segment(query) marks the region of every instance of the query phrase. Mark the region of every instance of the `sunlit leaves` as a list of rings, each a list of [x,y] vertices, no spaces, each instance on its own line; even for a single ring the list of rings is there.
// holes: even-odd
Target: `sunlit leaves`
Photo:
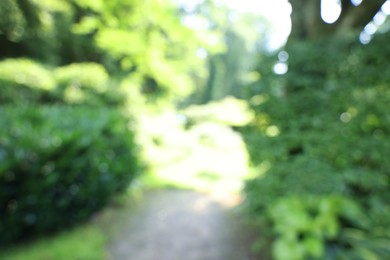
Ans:
[[[146,43],[143,39],[143,35],[136,32],[133,32],[129,30],[117,29],[103,29],[98,32],[96,38],[97,46],[105,50],[116,59],[120,59],[120,58],[133,55],[134,56],[143,52]]]
[[[27,59],[8,59],[0,62],[0,80],[5,81],[11,82],[28,87],[45,90],[51,90],[55,85],[50,72],[46,69],[40,64],[31,60]]]
[[[73,25],[71,29],[72,31],[73,32],[77,34],[86,34],[93,33],[96,29],[97,31],[99,21],[98,20],[96,17],[83,17],[79,23]]]
[[[48,62],[55,65],[91,61],[100,63],[108,69],[113,76],[141,78],[140,84],[144,86],[149,79],[155,81],[157,92],[152,94],[156,97],[161,96],[173,98],[188,95],[194,87],[192,79],[202,80],[206,75],[203,64],[204,60],[196,55],[199,49],[206,49],[210,47],[206,42],[191,29],[182,24],[178,7],[168,1],[117,0],[113,1],[103,0],[96,1],[88,0],[43,0],[7,1],[1,5],[0,31],[8,37],[1,43],[3,55],[26,55],[44,62]],[[19,46],[12,43],[19,42]]]
[[[106,71],[102,65],[93,63],[76,63],[60,67],[54,70],[54,77],[57,83],[57,87],[56,92],[60,93],[60,94],[66,103],[74,104],[99,102],[99,96],[109,92],[109,77]]]
[[[97,12],[101,12],[104,7],[104,1],[106,0],[70,0],[73,2],[83,8],[92,10],[93,11]]]
[[[303,197],[299,196],[287,197],[279,200],[274,204],[270,206],[269,214],[274,224],[274,231],[278,236],[273,246],[273,254],[276,259],[284,260],[287,255],[289,259],[295,259],[300,260],[312,257],[316,258],[323,258],[325,253],[325,241],[330,240],[334,240],[345,232],[340,225],[339,218],[347,219],[352,223],[365,223],[366,219],[362,209],[357,203],[350,199],[341,196],[327,195],[328,196],[316,197],[309,196]]]
[[[172,5],[158,1],[139,1],[121,0],[115,5],[106,1],[104,11],[93,20],[88,18],[77,25],[76,29],[87,32],[97,28],[95,38],[97,46],[108,54],[121,65],[120,70],[133,72],[131,76],[149,78],[155,80],[159,88],[163,89],[170,96],[178,95],[180,96],[187,95],[192,88],[191,79],[188,74],[192,72],[198,73],[201,64],[195,54],[199,44],[193,32],[182,25]]]

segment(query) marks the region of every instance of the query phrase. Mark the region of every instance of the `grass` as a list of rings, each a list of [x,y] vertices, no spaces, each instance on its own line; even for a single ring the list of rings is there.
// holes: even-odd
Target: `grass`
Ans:
[[[0,252],[0,259],[5,260],[77,260],[100,260],[107,259],[105,249],[105,244],[106,238],[100,229],[92,224],[88,224],[83,226],[61,233],[51,237],[44,238],[25,244],[21,244],[7,249],[3,252]]]

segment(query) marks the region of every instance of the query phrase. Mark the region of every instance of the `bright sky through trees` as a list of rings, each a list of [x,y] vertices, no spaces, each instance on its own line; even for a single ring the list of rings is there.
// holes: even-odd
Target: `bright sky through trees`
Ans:
[[[272,1],[258,0],[215,0],[222,5],[225,4],[236,11],[244,13],[254,13],[264,17],[270,22],[271,28],[271,32],[270,39],[267,45],[271,49],[276,49],[282,46],[285,42],[291,30],[291,22],[290,15],[292,10],[288,0],[276,0]],[[325,22],[332,23],[336,21],[339,16],[341,11],[340,0],[324,0],[322,6],[321,15]],[[190,1],[192,0],[177,0],[187,10],[191,10],[197,5],[203,2],[202,0]]]
[[[234,9],[244,12],[253,12],[263,16],[272,23],[272,34],[268,46],[272,49],[278,48],[284,44],[291,30],[291,24],[290,15],[292,10],[288,0],[277,0],[273,1],[257,0],[218,0],[222,2],[225,2]],[[383,24],[390,12],[390,0],[388,0],[374,18],[372,22],[368,24],[362,33],[360,39],[363,44],[368,43],[371,39],[373,35],[377,30],[379,26]],[[341,13],[341,0],[321,0],[321,18],[327,23],[331,24],[337,21]],[[361,4],[362,0],[351,0],[354,5],[357,6]]]
[[[276,49],[284,45],[291,30],[291,22],[290,15],[292,10],[288,0],[275,0],[271,1],[261,0],[214,0],[221,5],[225,4],[235,10],[242,12],[254,13],[264,17],[271,23],[271,33],[268,44],[267,44],[270,49]],[[388,0],[382,7],[381,11],[375,16],[373,21],[365,28],[360,37],[360,41],[364,44],[368,43],[371,39],[373,34],[377,31],[378,27],[383,24],[386,18],[390,13],[390,0]],[[336,22],[341,12],[341,0],[322,0],[321,7],[321,17],[325,22],[330,24]],[[195,6],[203,2],[203,0],[175,0],[187,10],[194,9]],[[357,7],[363,0],[352,0],[352,3]],[[187,22],[193,23],[191,27],[197,27],[196,20],[189,19]]]
[[[270,31],[271,31],[270,40],[267,46],[271,49],[276,49],[282,46],[285,42],[291,30],[291,22],[290,17],[291,11],[291,7],[287,0],[275,0],[271,1],[259,0],[239,0],[241,1],[233,0],[215,0],[216,4],[225,5],[241,13],[254,13],[264,17],[269,21],[271,26]],[[177,3],[183,7],[186,11],[190,13],[194,11],[195,7],[203,2],[203,0],[176,0]],[[205,27],[203,23],[194,17],[191,16],[184,20],[187,25],[193,28],[200,27],[200,28]]]
[[[291,22],[290,17],[291,11],[291,6],[287,0],[276,0],[272,1],[256,0],[258,1],[250,0],[225,0],[226,4],[231,7],[238,11],[255,13],[264,17],[270,22],[272,27],[271,30],[270,41],[267,46],[271,49],[275,49],[281,47],[285,42],[291,30]]]
[[[325,22],[330,24],[336,22],[340,15],[342,10],[341,7],[341,0],[327,0],[325,1],[321,1],[321,16],[323,20]]]

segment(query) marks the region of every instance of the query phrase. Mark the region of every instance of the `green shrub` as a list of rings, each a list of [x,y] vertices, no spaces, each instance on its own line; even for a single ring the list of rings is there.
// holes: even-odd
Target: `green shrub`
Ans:
[[[253,105],[257,113],[252,125],[243,131],[254,164],[259,166],[262,174],[247,183],[245,191],[247,207],[256,215],[262,215],[266,224],[272,223],[275,238],[273,247],[275,259],[285,259],[284,251],[293,259],[388,259],[390,255],[390,161],[386,158],[390,148],[390,118],[388,114],[388,105],[390,101],[390,92],[388,86],[388,64],[382,58],[390,53],[390,49],[384,47],[390,35],[377,36],[370,45],[364,46],[330,41],[306,43],[302,46],[291,47],[289,63],[290,70],[283,78],[268,80],[274,85],[258,87],[256,91],[261,90],[252,101],[261,100]],[[322,203],[335,196],[352,210],[350,216],[340,210],[331,215],[326,215],[327,221],[334,221],[338,227],[335,236],[317,236],[314,240],[310,229]],[[304,228],[297,232],[292,225],[286,225],[295,218],[301,218]],[[286,239],[286,233],[295,238]],[[284,226],[283,232],[277,227]],[[314,196],[316,203],[310,201]],[[375,71],[371,68],[374,63]]]
[[[57,95],[62,99],[64,103],[73,104],[86,104],[90,105],[113,104],[120,104],[124,101],[119,92],[119,89],[110,89],[110,84],[109,77],[105,69],[102,65],[95,63],[74,63],[66,66],[55,68],[54,73],[55,79],[58,85],[56,91]]]
[[[277,236],[273,249],[273,254],[276,259],[322,259],[327,249],[326,241],[335,241],[338,237],[341,231],[342,226],[339,220],[344,219],[355,226],[361,228],[368,228],[367,219],[362,210],[354,201],[345,198],[341,196],[326,195],[324,196],[296,196],[286,197],[275,202],[270,206],[269,215],[275,224],[274,230]]]
[[[62,107],[58,106],[36,107],[0,107],[0,125],[5,126],[0,128],[0,226],[0,245],[20,239],[49,232],[69,226],[85,220],[107,203],[115,193],[123,191],[134,177],[137,170],[137,166],[132,133],[128,130],[128,121],[116,112],[108,109],[87,109],[83,107]]]
[[[46,68],[40,64],[32,60],[26,59],[8,59],[0,62],[0,85],[1,91],[0,100],[0,104],[54,103],[92,105],[97,106],[103,105],[116,106],[124,104],[125,98],[111,81],[106,71],[102,65],[93,63],[76,63],[54,69]]]
[[[22,103],[43,101],[49,98],[49,94],[55,86],[55,83],[52,77],[51,72],[38,63],[28,59],[8,59],[0,62],[0,87],[1,91],[0,100],[0,104],[9,103]]]

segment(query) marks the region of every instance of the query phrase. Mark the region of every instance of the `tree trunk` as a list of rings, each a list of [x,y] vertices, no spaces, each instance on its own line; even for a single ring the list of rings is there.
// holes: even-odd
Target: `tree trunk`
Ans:
[[[381,7],[386,0],[365,0],[358,6],[353,5],[350,0],[341,0],[342,10],[340,17],[334,24],[328,24],[323,21],[321,17],[321,0],[290,0],[293,11],[291,16],[292,22],[292,30],[289,41],[302,40],[308,40],[317,38],[337,36],[342,36],[346,34],[359,32],[363,30],[364,26],[370,22],[375,14],[379,11]]]

